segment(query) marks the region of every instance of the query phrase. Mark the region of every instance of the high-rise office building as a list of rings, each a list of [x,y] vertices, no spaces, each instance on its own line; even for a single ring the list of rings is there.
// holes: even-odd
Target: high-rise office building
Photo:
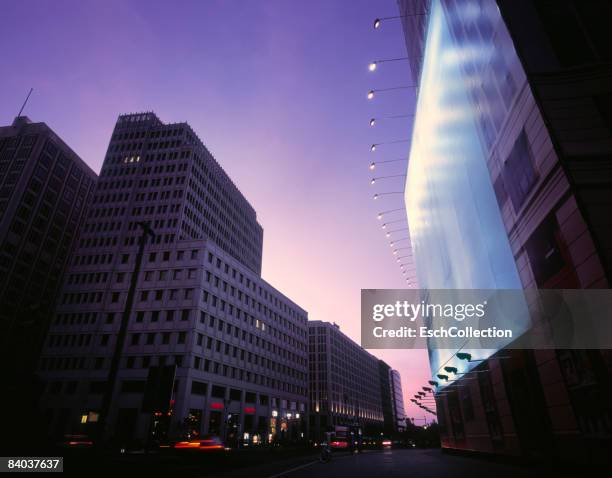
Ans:
[[[0,127],[0,329],[3,375],[5,383],[14,384],[14,380],[21,379],[31,382],[44,337],[69,255],[91,198],[96,175],[68,145],[44,123],[32,123],[26,116],[20,116],[9,126]],[[16,397],[8,388],[6,395]]]
[[[405,197],[419,283],[423,288],[492,289],[550,288],[608,288],[612,274],[610,258],[611,224],[608,220],[612,188],[610,169],[612,153],[612,51],[607,34],[612,5],[605,1],[554,0],[483,0],[478,2],[446,0],[398,0],[414,80],[419,89]],[[612,412],[608,393],[611,362],[609,351],[559,350],[503,350],[495,353],[480,350],[471,363],[458,358],[453,350],[429,350],[433,380],[443,365],[480,372],[454,381],[439,398],[437,408],[443,447],[540,459],[584,461],[606,460],[611,438],[609,423]]]
[[[204,434],[219,434],[230,444],[244,439],[252,443],[281,439],[299,439],[305,431],[307,392],[307,313],[260,278],[263,233],[253,209],[187,123],[164,124],[152,113],[122,115],[117,119],[94,195],[94,200],[67,273],[40,367],[48,383],[43,402],[56,433],[94,430],[108,390],[108,378],[132,279],[137,281],[116,382],[106,423],[108,435],[125,443],[144,444],[151,429],[156,437],[194,437]],[[153,231],[147,235],[140,273],[133,278],[144,223]]]
[[[379,379],[380,383],[383,419],[383,428],[385,433],[390,434],[396,430],[395,423],[391,378],[391,368],[387,363],[382,360],[379,360]]]
[[[393,426],[395,431],[404,431],[406,425],[405,420],[406,418],[400,372],[396,370],[390,370],[390,379],[391,399],[393,407]]]
[[[321,439],[326,431],[333,431],[335,426],[358,427],[364,433],[382,432],[384,427],[383,402],[381,394],[381,386],[379,360],[341,332],[337,324],[316,320],[308,322],[309,345],[310,415],[310,432],[313,439]]]

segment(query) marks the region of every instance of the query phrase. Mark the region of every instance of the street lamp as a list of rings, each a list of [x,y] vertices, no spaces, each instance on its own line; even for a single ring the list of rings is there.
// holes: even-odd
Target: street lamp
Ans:
[[[396,255],[397,255],[397,253],[401,250],[413,249],[410,247],[401,247],[403,248],[398,248],[393,250],[393,254]]]
[[[410,89],[417,88],[417,86],[415,85],[409,85],[405,86],[401,86],[393,87],[378,89],[372,89],[368,91],[367,95],[367,99],[370,100],[374,99],[376,93],[379,92],[391,91],[403,89]]]
[[[381,161],[371,162],[369,166],[370,171],[371,170],[374,170],[376,167],[376,165],[381,164],[395,162],[404,161],[408,161],[408,158],[400,158],[398,159],[389,160]]]
[[[116,385],[121,361],[128,332],[128,329],[140,273],[146,244],[148,237],[155,239],[155,233],[148,222],[136,222],[136,224],[141,230],[141,234],[138,240],[138,247],[136,258],[124,307],[108,374],[106,382],[106,387],[101,406],[97,426],[97,445],[101,447],[106,437],[106,428]]]
[[[409,231],[409,228],[407,227],[405,228],[397,229],[390,231],[389,230],[386,234],[386,236],[388,239],[391,235],[392,234],[398,232]]]
[[[373,199],[376,200],[381,196],[397,194],[404,194],[404,192],[402,191],[391,191],[393,192],[388,192],[378,193],[374,194]]]
[[[406,60],[407,60],[411,59],[408,57],[401,57],[397,58],[385,59],[379,60],[375,60],[369,63],[368,68],[371,72],[375,71],[380,63],[391,62]]]
[[[481,362],[490,359],[499,359],[501,360],[506,359],[510,359],[513,357],[507,356],[498,356],[479,359],[473,359],[471,354],[469,353],[461,352],[457,352],[456,355],[460,360],[465,360],[469,362]]]
[[[385,119],[391,119],[408,118],[416,116],[413,114],[407,114],[405,115],[392,115],[384,116],[376,118],[370,118],[369,123],[370,127],[374,127],[376,125],[376,121],[378,120]]]
[[[387,214],[390,213],[400,211],[405,211],[405,207],[401,207],[403,208],[400,208],[384,211],[378,213],[377,215],[377,219],[380,220]]]
[[[373,27],[374,29],[378,29],[381,27],[382,21],[404,18],[422,16],[426,16],[430,12],[423,12],[421,13],[417,13],[405,15],[386,17],[376,18],[373,23]]]
[[[394,245],[398,242],[406,240],[410,240],[410,238],[408,237],[404,237],[406,238],[395,239],[391,242],[390,243],[390,247],[394,247]]]
[[[405,178],[406,176],[406,174],[402,174],[398,175],[391,175],[387,176],[375,177],[371,179],[370,184],[373,185],[379,180],[384,179],[397,178],[401,177]]]
[[[391,221],[389,221],[385,223],[383,223],[382,228],[382,229],[386,229],[386,227],[390,224],[392,224],[406,221],[408,219],[403,218],[402,219]]]
[[[372,152],[376,151],[377,147],[381,145],[389,144],[393,144],[410,142],[412,140],[410,139],[403,139],[399,140],[396,140],[378,143],[373,143],[370,148]]]

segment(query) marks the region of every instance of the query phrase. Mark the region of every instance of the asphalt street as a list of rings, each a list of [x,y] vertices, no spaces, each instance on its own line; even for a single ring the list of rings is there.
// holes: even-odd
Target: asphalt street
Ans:
[[[266,476],[270,478],[308,478],[313,477],[322,478],[326,477],[335,478],[343,477],[360,478],[370,477],[391,478],[409,478],[454,477],[477,478],[481,477],[500,478],[520,478],[546,476],[545,470],[510,464],[493,462],[479,458],[446,454],[437,449],[399,449],[352,455],[337,455],[328,463],[321,463],[314,459],[264,475],[263,470],[251,470],[241,476]],[[548,476],[566,476],[556,472]]]

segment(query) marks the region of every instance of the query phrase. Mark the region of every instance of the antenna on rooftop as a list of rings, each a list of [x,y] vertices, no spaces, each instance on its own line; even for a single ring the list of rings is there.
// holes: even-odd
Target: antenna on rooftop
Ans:
[[[17,116],[18,117],[20,117],[22,112],[26,105],[30,96],[33,91],[33,88],[31,88]]]

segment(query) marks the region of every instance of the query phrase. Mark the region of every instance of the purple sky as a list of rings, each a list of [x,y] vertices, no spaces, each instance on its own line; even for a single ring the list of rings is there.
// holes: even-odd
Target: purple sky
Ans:
[[[394,195],[372,201],[372,193],[403,190],[403,179],[389,179],[370,187],[368,162],[407,156],[407,144],[383,145],[374,153],[369,152],[370,143],[409,138],[410,119],[381,120],[374,129],[368,126],[369,117],[410,113],[415,97],[411,89],[382,93],[372,102],[365,100],[368,89],[409,85],[408,62],[385,63],[373,74],[366,69],[372,59],[403,57],[406,53],[398,20],[384,22],[380,31],[372,29],[373,18],[399,15],[394,0],[238,1],[66,1],[26,1],[2,3],[3,70],[0,79],[0,124],[10,124],[30,87],[35,89],[24,114],[53,128],[97,173],[100,168],[117,114],[153,110],[165,122],[188,121],[255,208],[264,230],[264,278],[307,310],[310,318],[336,322],[352,339],[359,340],[360,288],[403,288],[405,284],[376,216],[377,211],[402,207],[402,195]],[[372,351],[402,373],[405,402],[428,380],[428,363],[425,351]],[[376,176],[405,173],[405,162],[379,169]],[[424,413],[409,406],[409,415],[421,419]]]

